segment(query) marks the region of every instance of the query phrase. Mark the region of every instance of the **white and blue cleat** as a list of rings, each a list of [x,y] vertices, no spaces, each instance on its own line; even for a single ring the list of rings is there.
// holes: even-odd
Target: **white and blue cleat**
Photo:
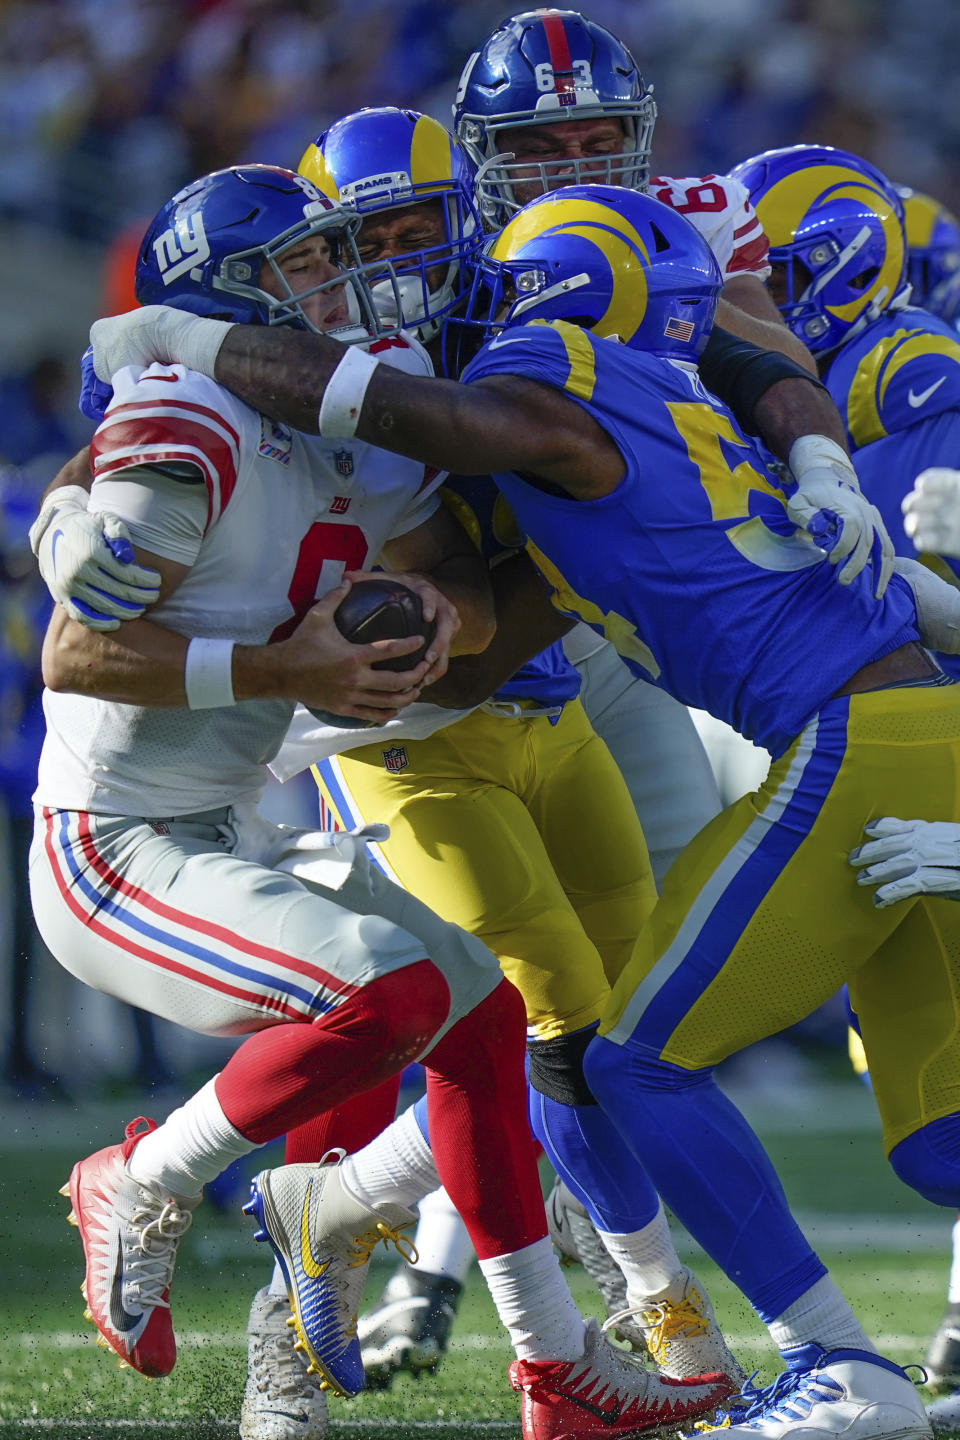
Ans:
[[[832,1436],[848,1440],[930,1440],[931,1426],[915,1385],[902,1368],[878,1354],[862,1350],[840,1349],[827,1352],[815,1344],[797,1346],[794,1354],[784,1355],[789,1368],[767,1387],[745,1385],[742,1393],[726,1403],[726,1409],[712,1423],[698,1423],[696,1440],[706,1431],[724,1430],[724,1440],[830,1440]]]
[[[416,1253],[400,1229],[415,1222],[415,1213],[402,1205],[385,1204],[374,1210],[354,1197],[343,1185],[338,1163],[290,1165],[260,1172],[251,1183],[251,1200],[242,1208],[259,1222],[256,1240],[269,1242],[283,1271],[293,1314],[291,1320],[297,1335],[296,1347],[308,1360],[308,1373],[318,1375],[320,1386],[342,1397],[354,1396],[364,1387],[364,1372],[357,1332],[357,1316],[371,1253],[378,1243],[393,1244],[410,1260]]]

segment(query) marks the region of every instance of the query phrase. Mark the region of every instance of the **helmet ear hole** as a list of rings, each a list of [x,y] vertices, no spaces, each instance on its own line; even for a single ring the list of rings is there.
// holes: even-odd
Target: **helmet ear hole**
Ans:
[[[850,288],[856,291],[862,291],[868,288],[872,283],[879,273],[879,268],[875,266],[869,267],[850,279],[849,282]]]
[[[655,224],[651,223],[650,229],[654,239],[655,245],[656,253],[661,253],[669,249],[670,245],[668,240],[661,229]]]

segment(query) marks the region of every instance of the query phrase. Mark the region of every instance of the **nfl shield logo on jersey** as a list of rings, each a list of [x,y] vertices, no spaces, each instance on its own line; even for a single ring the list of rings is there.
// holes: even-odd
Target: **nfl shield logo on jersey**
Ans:
[[[354,461],[352,453],[345,449],[335,452],[334,458],[337,471],[341,476],[347,478],[353,475],[354,471]]]
[[[388,772],[399,773],[408,766],[407,752],[403,746],[393,746],[382,750],[382,757],[385,768]]]

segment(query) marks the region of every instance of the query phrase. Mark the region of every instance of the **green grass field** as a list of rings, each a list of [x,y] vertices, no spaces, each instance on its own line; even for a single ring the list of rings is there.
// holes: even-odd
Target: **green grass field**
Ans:
[[[64,1222],[69,1204],[57,1193],[75,1158],[119,1137],[119,1124],[138,1110],[135,1102],[123,1115],[114,1107],[76,1111],[55,1105],[0,1113],[3,1214],[0,1267],[4,1343],[0,1352],[0,1437],[88,1440],[110,1435],[129,1440],[206,1440],[235,1435],[244,1375],[244,1327],[250,1296],[269,1276],[269,1251],[252,1240],[253,1223],[238,1212],[203,1207],[181,1249],[173,1303],[181,1356],[171,1378],[153,1382],[118,1368],[111,1355],[96,1348],[93,1328],[83,1321],[81,1246],[76,1232]],[[883,1161],[872,1101],[855,1081],[842,1078],[778,1107],[748,1095],[745,1105],[773,1154],[796,1214],[873,1335],[892,1358],[903,1364],[920,1361],[944,1304],[952,1214],[930,1207],[899,1185]],[[505,1383],[510,1352],[476,1270],[460,1309],[455,1341],[438,1375],[416,1382],[404,1375],[390,1392],[332,1402],[331,1436],[397,1440],[424,1434],[468,1440],[490,1435],[519,1436],[517,1401]],[[731,1284],[680,1235],[677,1243],[707,1284],[728,1337],[744,1364],[769,1380],[778,1367],[764,1330]],[[583,1310],[599,1314],[595,1293],[581,1271],[566,1271]],[[371,1266],[366,1298],[374,1301],[392,1263],[385,1257]]]

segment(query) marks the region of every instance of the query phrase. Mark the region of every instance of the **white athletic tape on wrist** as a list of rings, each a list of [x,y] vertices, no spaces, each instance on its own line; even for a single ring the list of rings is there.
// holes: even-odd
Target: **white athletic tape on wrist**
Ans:
[[[850,458],[838,443],[826,436],[817,434],[799,436],[792,444],[789,450],[787,462],[792,475],[797,482],[801,484],[803,476],[808,470],[820,468],[827,465],[839,465],[850,474],[849,482],[855,488],[859,488]]]
[[[379,363],[377,359],[358,347],[353,345],[346,352],[328,381],[318,415],[320,436],[324,438],[349,439],[354,436],[368,385]]]
[[[57,488],[46,498],[28,533],[29,543],[34,556],[37,556],[41,539],[55,516],[66,511],[71,512],[88,510],[89,493],[80,486],[68,485]]]
[[[232,323],[211,318],[188,315],[182,318],[182,328],[178,332],[178,345],[180,362],[187,368],[210,378],[215,378],[215,363],[221,347],[228,331],[232,328]]]
[[[185,660],[184,685],[188,707],[194,709],[231,706],[236,703],[232,683],[232,669],[233,641],[220,639],[194,638],[189,643]]]

